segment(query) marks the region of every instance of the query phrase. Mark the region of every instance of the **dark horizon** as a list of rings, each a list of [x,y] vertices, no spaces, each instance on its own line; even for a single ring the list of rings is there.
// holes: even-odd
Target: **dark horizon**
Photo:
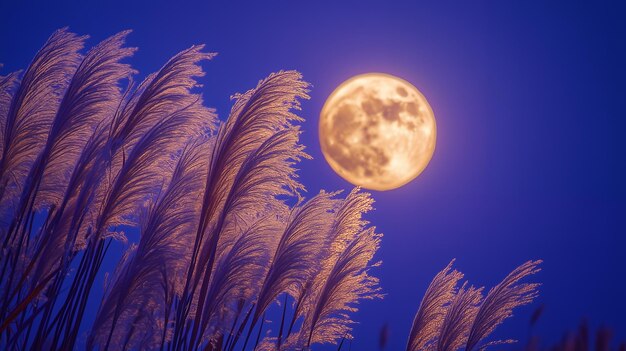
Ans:
[[[242,4],[218,6],[199,1],[185,6],[171,2],[86,4],[81,2],[52,3],[32,1],[0,4],[0,76],[25,67],[53,30],[67,26],[78,35],[90,35],[87,48],[120,31],[132,28],[127,43],[140,49],[128,62],[139,71],[138,82],[176,53],[195,44],[206,44],[206,51],[219,53],[215,59],[201,64],[207,75],[200,79],[205,106],[214,107],[223,121],[232,106],[230,95],[250,89],[271,72],[295,68],[311,85],[310,100],[303,101],[301,114],[305,119],[301,141],[313,159],[300,162],[298,173],[310,199],[321,189],[349,191],[352,187],[330,169],[319,149],[317,122],[324,101],[337,85],[356,74],[380,71],[398,76],[414,84],[428,99],[437,120],[437,143],[433,159],[422,174],[402,188],[386,192],[372,191],[375,209],[365,217],[384,235],[376,258],[384,263],[372,273],[380,279],[384,300],[364,301],[355,315],[354,349],[375,349],[382,325],[388,325],[390,336],[387,350],[403,350],[415,311],[430,279],[456,257],[455,265],[474,284],[491,287],[517,266],[528,260],[543,259],[542,270],[532,280],[542,283],[537,301],[521,308],[495,332],[494,338],[517,339],[521,342],[506,349],[521,349],[528,339],[530,316],[540,304],[546,307],[533,331],[546,347],[558,342],[566,331],[575,331],[582,319],[588,320],[592,330],[604,325],[614,330],[613,343],[626,341],[626,257],[626,139],[622,136],[626,123],[622,117],[626,108],[626,25],[624,4],[581,2],[507,4],[501,3],[464,4],[372,3],[350,4]],[[112,271],[124,245],[114,244],[115,253],[105,261],[103,271]],[[97,305],[86,312],[94,319]]]

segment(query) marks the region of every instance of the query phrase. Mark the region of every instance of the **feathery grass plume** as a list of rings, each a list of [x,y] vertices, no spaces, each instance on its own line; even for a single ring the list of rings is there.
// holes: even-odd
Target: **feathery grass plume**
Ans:
[[[332,198],[337,194],[322,192],[302,205],[295,207],[292,211],[272,258],[267,274],[264,278],[255,307],[255,311],[249,328],[251,332],[269,306],[282,293],[288,294],[295,299],[299,298],[307,281],[312,279],[314,274],[319,270],[319,262],[324,256],[328,242],[328,234],[333,218],[333,212],[337,206],[338,200]],[[284,316],[276,343],[280,346]]]
[[[6,125],[9,109],[15,90],[16,86],[19,82],[19,72],[14,72],[4,76],[0,76],[0,155],[2,155],[4,150],[5,140]],[[14,212],[13,203],[0,201],[0,239],[4,239],[5,237],[9,222],[11,221],[11,217]],[[8,260],[5,256],[6,252],[3,251],[3,256],[0,260],[0,264],[4,263],[8,264]],[[0,292],[2,292],[3,287],[0,287]],[[3,66],[0,63],[0,68]]]
[[[159,176],[145,171],[149,169],[148,165],[156,165],[159,161],[180,149],[195,135],[204,128],[214,129],[215,116],[212,110],[202,106],[202,97],[189,91],[198,85],[194,78],[204,75],[198,61],[212,58],[214,54],[201,53],[203,46],[195,46],[176,55],[158,72],[147,78],[130,100],[116,116],[111,127],[109,140],[103,156],[105,163],[111,165],[111,172],[116,179],[116,184],[129,187],[124,183],[141,174],[148,176]],[[118,214],[109,213],[105,210],[97,211],[99,219],[102,214],[114,216],[105,220],[106,224],[117,221],[121,224],[127,224],[122,217],[130,213],[137,203],[132,201],[121,201],[126,206],[116,206],[120,210]],[[131,158],[136,155],[141,164],[137,174],[127,173],[123,170]],[[105,202],[116,189],[105,182],[99,192],[98,199]],[[142,188],[141,184],[147,185],[150,181],[135,179],[134,183]],[[129,191],[124,197],[138,192]]]
[[[86,147],[84,151],[90,151],[88,157],[83,157],[73,172],[79,176],[71,177],[76,180],[74,186],[70,188],[71,192],[65,194],[64,202],[71,198],[76,198],[79,204],[67,220],[71,222],[70,227],[83,233],[76,248],[81,249],[85,243],[85,232],[89,226],[95,226],[102,203],[107,196],[111,181],[103,181],[106,175],[110,178],[120,172],[128,154],[138,141],[138,137],[146,133],[160,121],[178,111],[198,108],[202,101],[200,95],[191,93],[191,89],[198,86],[194,78],[204,75],[197,62],[211,58],[215,55],[201,52],[202,46],[195,46],[178,54],[171,59],[156,73],[151,74],[131,95],[127,102],[122,103],[109,124],[103,126],[106,130],[105,143],[101,145],[97,142],[92,143],[91,148]],[[203,116],[196,119],[202,121],[203,125],[210,129],[214,128],[215,117],[212,109],[203,108]],[[193,130],[197,126],[187,128]],[[170,156],[163,153],[164,158]]]
[[[32,62],[21,78],[20,84],[14,94],[9,108],[4,126],[2,155],[0,161],[0,200],[4,203],[12,203],[19,194],[24,181],[33,162],[43,147],[53,118],[58,108],[61,97],[65,90],[71,76],[77,68],[81,58],[79,52],[82,48],[85,37],[81,37],[69,32],[65,29],[61,29],[52,34],[46,43],[35,56]]]
[[[125,350],[129,349],[146,350],[153,350],[159,347],[161,338],[163,307],[161,294],[165,287],[159,285],[157,281],[147,281],[145,286],[138,287],[143,290],[143,294],[133,290],[132,299],[125,299],[124,304],[124,309],[122,310],[118,320],[113,323],[109,320],[109,326],[113,328],[110,335],[111,339],[107,339],[107,343],[101,350],[116,349]],[[135,253],[137,247],[134,244],[129,250],[129,256]],[[163,276],[165,273],[163,265],[161,265],[162,269],[160,272]],[[128,268],[122,259],[123,268]],[[152,278],[158,279],[160,275],[156,275]],[[145,276],[151,274],[145,274],[143,278],[148,278]],[[115,310],[118,306],[112,306]],[[91,348],[89,344],[86,347]],[[167,277],[163,277],[163,281]],[[112,344],[108,344],[109,340]]]
[[[86,177],[75,177],[80,180],[72,189],[79,194],[69,193],[64,197],[75,197],[81,200],[70,220],[74,228],[80,220],[84,239],[84,233],[89,226],[95,226],[101,209],[100,204],[106,199],[112,180],[104,181],[106,177],[111,178],[120,172],[129,152],[131,152],[140,138],[164,119],[181,110],[195,109],[202,104],[201,96],[190,91],[198,85],[194,78],[204,75],[198,63],[203,60],[211,58],[215,55],[201,52],[202,46],[194,46],[174,56],[157,72],[150,75],[144,81],[116,111],[111,121],[105,126],[107,134],[104,145],[97,145],[100,150],[94,154],[93,159],[85,158],[81,167],[75,168],[74,172],[84,172],[85,167],[92,166]],[[201,108],[206,112],[203,117],[197,118],[209,129],[214,128],[215,117],[212,109]],[[179,141],[182,145],[189,136]],[[195,127],[189,127],[189,130],[200,129]],[[164,153],[164,157],[170,156]]]
[[[278,195],[289,194],[285,184],[294,178],[295,171],[292,165],[304,155],[302,146],[298,145],[299,133],[297,128],[293,127],[279,131],[270,137],[245,159],[235,178],[230,192],[225,202],[222,214],[212,229],[220,238],[217,255],[219,260],[219,252],[228,252],[223,242],[238,240],[238,232],[236,228],[246,226],[243,214],[252,214],[253,218],[265,217],[267,212],[273,216],[279,215],[284,204],[276,198]],[[199,295],[198,311],[202,311],[208,298],[205,292],[208,280],[204,280]],[[207,328],[208,319],[201,319],[199,314],[196,314],[196,320],[201,331]],[[274,250],[276,240],[266,243],[266,250]],[[236,230],[225,230],[229,222]],[[261,278],[253,285],[259,285],[263,282]],[[196,332],[191,334],[193,341]],[[294,186],[298,183],[292,181]],[[198,329],[194,325],[194,331]],[[227,235],[231,233],[236,235]]]
[[[122,59],[131,55],[134,49],[122,47],[127,32],[123,32],[104,41],[94,48],[82,59],[70,80],[52,122],[43,148],[35,160],[22,190],[16,214],[9,230],[22,230],[22,235],[29,235],[22,226],[32,226],[27,223],[33,220],[33,211],[37,209],[36,200],[52,205],[58,206],[68,180],[67,176],[70,172],[95,126],[110,117],[119,103],[120,95],[118,84],[119,80],[130,75],[132,71],[128,65],[118,62]],[[47,274],[43,276],[42,268],[50,273],[56,266],[63,251],[58,249],[59,243],[50,240],[51,236],[44,232],[36,237],[29,255],[24,257],[22,277],[15,288],[19,290],[32,269],[37,266],[42,254],[47,254],[44,258],[53,264],[40,265],[25,296],[31,299],[37,298],[33,291],[41,290],[50,281]],[[48,243],[52,243],[52,250],[47,249]]]
[[[196,45],[177,54],[164,65],[159,71],[148,76],[131,96],[128,102],[116,116],[113,122],[110,134],[113,151],[122,146],[126,149],[130,149],[143,135],[164,117],[195,103],[201,104],[202,100],[200,95],[191,92],[193,88],[200,87],[195,78],[205,76],[199,62],[212,59],[216,54],[202,52],[204,45]],[[215,129],[215,116],[211,108],[211,113],[205,116],[206,129]]]
[[[421,302],[413,322],[407,345],[407,351],[418,351],[430,349],[436,344],[443,321],[451,301],[454,299],[456,287],[459,280],[463,278],[463,274],[457,271],[452,269],[453,259],[447,267],[437,274],[430,284]]]
[[[475,317],[482,299],[482,288],[476,288],[472,286],[466,288],[467,282],[465,282],[453,299],[442,323],[441,330],[438,337],[436,351],[456,351],[466,344],[472,322]]]
[[[203,74],[197,63],[213,56],[200,52],[200,45],[184,51],[173,58],[157,73],[152,75],[138,90],[114,117],[106,142],[94,160],[94,167],[86,178],[87,184],[79,184],[79,197],[83,205],[76,208],[70,220],[71,236],[75,242],[69,245],[79,249],[83,242],[88,243],[82,259],[88,262],[74,276],[74,284],[81,287],[78,292],[70,291],[63,306],[78,304],[82,307],[62,310],[64,326],[58,326],[57,331],[65,335],[63,340],[54,336],[62,344],[71,345],[75,342],[80,321],[95,277],[105,253],[104,238],[111,237],[124,240],[123,234],[109,231],[111,225],[136,224],[135,210],[146,200],[153,198],[160,185],[167,182],[167,178],[160,170],[160,164],[169,158],[171,154],[188,142],[191,137],[204,129],[199,126],[210,126],[214,119],[212,111],[202,106],[200,96],[189,91],[196,86],[194,77]]]
[[[244,161],[234,179],[219,218],[225,221],[236,221],[241,217],[237,214],[250,213],[261,215],[269,211],[281,217],[287,214],[287,207],[283,201],[276,199],[280,196],[297,195],[297,190],[301,189],[301,185],[295,180],[296,174],[295,163],[308,156],[303,151],[304,147],[298,144],[300,131],[297,127],[291,127],[277,132],[267,139],[253,152]],[[216,225],[214,229],[221,230],[220,226]]]
[[[127,32],[122,32],[104,41],[89,51],[77,68],[61,101],[60,106],[53,121],[46,143],[30,171],[18,205],[17,228],[25,221],[33,218],[27,215],[38,207],[34,200],[58,207],[65,190],[63,185],[68,183],[68,176],[97,124],[111,117],[121,98],[118,82],[123,78],[128,77],[132,71],[128,65],[120,63],[120,60],[129,56],[135,51],[131,48],[122,48]],[[42,234],[37,238],[37,246],[30,260],[29,266],[33,267],[43,249],[49,241],[49,235]],[[51,256],[54,252],[47,251]]]
[[[329,235],[330,248],[329,256],[335,256],[344,251],[347,245],[370,223],[363,219],[364,214],[372,210],[374,201],[369,193],[365,192],[361,192],[359,187],[354,187],[342,202],[337,211]]]
[[[225,222],[224,207],[242,165],[251,152],[259,148],[269,137],[286,128],[291,128],[291,122],[302,120],[290,110],[299,108],[298,98],[307,98],[306,89],[308,84],[302,81],[300,74],[294,71],[275,73],[260,82],[256,88],[240,95],[236,95],[237,100],[227,121],[220,128],[212,154],[203,196],[201,215],[185,289],[186,293],[181,300],[177,315],[177,328],[174,341],[176,347],[180,347],[182,339],[182,325],[187,320],[193,299],[205,297],[216,256],[216,251],[221,230],[213,230],[222,226],[219,222]],[[292,195],[303,187],[295,179],[295,171],[290,167],[291,171],[280,178],[272,180],[273,190],[258,200],[257,204],[267,204],[270,199],[275,208],[278,204],[275,195]],[[194,335],[200,325],[199,317],[197,313],[194,325]],[[305,157],[300,150],[297,157]],[[200,309],[204,302],[199,301]],[[199,295],[197,289],[201,282]]]
[[[43,147],[30,170],[26,183],[21,195],[19,205],[15,206],[19,210],[12,222],[12,229],[19,228],[23,221],[31,220],[36,197],[42,202],[58,205],[65,188],[67,174],[71,171],[85,142],[93,131],[94,125],[110,116],[119,103],[119,89],[117,85],[120,79],[129,75],[131,71],[128,65],[119,63],[119,60],[131,55],[133,50],[121,47],[125,33],[120,33],[102,43],[90,51],[85,58],[74,52],[70,55],[68,51],[58,54],[66,57],[58,60],[63,61],[73,57],[72,64],[73,75],[66,69],[67,83],[63,80],[54,83],[47,81],[30,79],[34,90],[41,89],[42,84],[55,91],[58,96],[49,92],[39,98],[50,103],[57,103],[46,133],[43,138]],[[24,276],[32,269],[50,238],[43,233],[37,237],[37,243]],[[78,38],[62,30],[54,34],[63,36],[65,41],[80,41],[73,44],[74,50],[78,50],[82,45],[83,38]],[[23,85],[27,80],[28,70],[23,80]],[[34,285],[31,291],[41,287]],[[34,284],[43,284],[35,279]],[[45,53],[43,48],[38,57]],[[53,213],[50,209],[48,216]]]
[[[113,232],[108,229],[114,226],[136,222],[136,210],[146,201],[153,200],[159,190],[159,184],[169,183],[168,175],[163,172],[162,165],[158,162],[171,157],[172,153],[184,146],[187,141],[186,137],[197,130],[196,122],[201,121],[207,111],[200,104],[194,103],[166,116],[143,135],[131,151],[112,183],[104,197],[94,226],[89,228],[85,232],[85,239],[88,243],[87,253],[95,252],[95,259],[88,269],[88,279],[80,293],[78,300],[81,307],[69,320],[66,328],[72,331],[61,344],[74,344],[84,309],[89,297],[94,277],[99,268],[105,253],[103,239],[113,237],[119,240],[125,240],[123,233]]]
[[[303,335],[306,347],[314,343],[336,343],[343,338],[351,338],[350,331],[353,323],[348,313],[357,311],[355,304],[364,299],[382,298],[378,284],[378,279],[368,274],[370,268],[379,263],[371,264],[372,259],[380,244],[381,235],[376,233],[374,226],[360,232],[348,245],[333,264],[329,274],[322,285],[314,288],[317,295],[312,309],[305,320],[303,326]]]
[[[167,161],[173,153],[182,148],[188,142],[187,137],[197,131],[197,126],[202,124],[203,118],[208,114],[201,105],[195,103],[187,107],[166,116],[144,134],[126,158],[114,181],[108,190],[94,230],[97,239],[102,235],[108,235],[102,231],[114,226],[128,224],[128,220],[142,204],[156,194],[159,190],[159,185],[168,181],[168,174],[163,171],[163,162]]]
[[[319,301],[319,288],[325,285],[340,256],[345,253],[348,247],[365,231],[374,229],[366,229],[368,222],[363,219],[363,215],[372,209],[373,200],[369,193],[363,192],[356,186],[340,203],[334,215],[330,231],[328,235],[326,257],[320,260],[319,269],[312,278],[307,281],[295,304],[295,310],[286,335],[285,344],[280,348],[287,350],[295,348],[303,348],[308,342],[307,338],[311,335],[310,316],[314,313]],[[298,332],[291,334],[296,320],[303,318],[303,324]],[[338,336],[342,339],[346,334]],[[344,310],[343,316],[348,317]],[[378,292],[374,292],[378,298]]]
[[[6,125],[7,116],[16,85],[19,84],[19,79],[20,71],[16,72],[13,72],[5,76],[0,76],[0,154],[2,154],[4,147],[4,136]],[[0,63],[0,69],[2,66]]]
[[[71,221],[74,213],[84,213],[83,207],[90,195],[84,196],[77,199],[73,196],[77,185],[85,183],[88,179],[93,177],[94,169],[98,169],[97,156],[106,141],[106,130],[101,124],[89,139],[74,168],[63,201],[59,207],[50,209],[45,223],[33,244],[35,248],[32,257],[31,264],[35,264],[30,279],[31,283],[27,294],[27,298],[34,298],[39,310],[35,310],[35,314],[42,313],[32,345],[33,348],[42,348],[45,341],[47,348],[53,348],[48,339],[52,326],[47,323],[58,324],[62,312],[69,307],[68,303],[61,305],[61,310],[54,319],[52,313],[55,308],[57,300],[65,297],[61,290],[65,278],[69,276],[70,263],[77,254],[75,243],[75,233]],[[73,284],[67,295],[71,294],[76,288]],[[80,195],[89,194],[85,190]]]
[[[93,179],[94,173],[101,169],[97,159],[107,140],[106,127],[100,124],[88,140],[79,157],[72,172],[62,201],[59,207],[51,211],[49,215],[50,219],[46,226],[42,229],[42,233],[36,243],[39,260],[34,271],[34,281],[39,282],[55,272],[66,268],[67,264],[77,251],[85,246],[83,242],[78,248],[75,241],[76,236],[72,221],[73,216],[81,217],[77,214],[85,214],[85,208],[92,198],[96,188],[88,185]],[[77,226],[81,226],[79,218]],[[80,184],[84,186],[79,188]]]
[[[478,345],[482,341],[499,325],[507,318],[511,316],[514,308],[528,304],[534,300],[538,293],[538,283],[518,283],[524,278],[540,271],[539,265],[542,261],[538,260],[536,261],[529,261],[518,267],[513,271],[500,283],[489,291],[478,311],[472,325],[466,345],[465,350],[470,351],[474,350]],[[480,349],[485,348],[482,345]]]
[[[95,343],[106,348],[110,345],[119,350],[126,338],[125,332],[138,314],[152,315],[152,319],[159,321],[158,324],[144,326],[129,342],[131,346],[139,343],[138,337],[147,333],[151,328],[150,334],[160,336],[165,339],[169,322],[168,317],[170,311],[173,295],[180,292],[180,277],[186,267],[186,260],[190,250],[187,244],[193,239],[189,236],[195,228],[197,214],[194,210],[194,203],[200,199],[192,194],[198,194],[201,188],[206,164],[203,155],[206,151],[206,143],[192,143],[183,151],[174,168],[171,181],[155,203],[149,206],[142,217],[141,234],[139,243],[122,270],[115,276],[110,289],[101,305],[91,332],[89,345],[91,349]],[[154,311],[140,311],[139,307],[148,307]]]
[[[299,297],[307,280],[311,279],[317,271],[318,264],[322,257],[324,246],[326,245],[328,232],[333,219],[333,211],[337,204],[337,200],[333,199],[334,193],[327,193],[323,191],[304,204],[294,209],[282,234],[260,292],[252,322],[253,326],[272,302],[282,293],[287,293],[295,299]]]
[[[24,185],[28,180],[27,175],[35,160],[45,143],[51,122],[59,106],[60,99],[66,88],[69,80],[82,57],[79,53],[86,37],[80,37],[63,29],[54,33],[36,55],[28,68],[22,76],[19,85],[13,94],[4,122],[2,155],[0,157],[0,213],[3,217],[0,221],[0,237],[3,254],[0,258],[0,264],[3,268],[0,274],[0,279],[3,283],[0,287],[1,294],[0,317],[5,322],[0,330],[6,328],[8,320],[13,318],[18,311],[12,308],[11,304],[26,306],[26,304],[19,304],[20,294],[19,286],[24,282],[19,278],[24,269],[24,263],[29,252],[28,243],[31,235],[24,230],[18,234],[13,227],[17,213],[17,203]],[[6,314],[12,317],[4,320]]]
[[[457,292],[456,287],[463,274],[451,268],[454,260],[435,277],[429,286],[425,294],[415,317],[407,345],[407,350],[422,350],[455,351],[461,349],[469,351],[475,349],[477,344],[484,340],[503,320],[511,316],[513,308],[530,303],[536,297],[538,284],[518,284],[519,280],[539,271],[538,265],[542,261],[530,261],[517,268],[511,273],[498,285],[490,290],[484,300],[482,294],[483,288],[468,287],[466,281]],[[482,351],[489,346],[514,342],[513,340],[502,340],[484,344],[478,348]]]
[[[355,238],[359,233],[363,231],[369,223],[363,219],[363,215],[372,209],[373,200],[369,193],[361,192],[359,188],[355,187],[351,191],[340,203],[334,214],[331,227],[328,233],[324,257],[320,260],[321,264],[316,265],[311,268],[318,269],[305,284],[297,299],[294,314],[287,330],[287,337],[289,337],[297,319],[305,319],[313,307],[316,299],[314,287],[323,285],[338,257]],[[289,339],[285,347],[289,347],[300,337],[296,335]]]
[[[202,254],[197,264],[201,267],[205,266],[219,238],[211,238],[212,245],[205,245],[204,234],[210,223],[221,216],[226,200],[241,166],[248,155],[262,145],[270,136],[283,129],[290,128],[292,121],[301,121],[300,117],[290,111],[299,109],[298,98],[309,98],[306,94],[307,83],[301,81],[301,75],[294,71],[274,73],[258,84],[256,88],[242,94],[235,95],[236,101],[226,122],[219,130],[215,146],[212,153],[203,202],[202,216],[198,233],[198,244],[203,246]],[[276,188],[284,190],[278,191],[275,195],[283,194],[292,195],[303,186],[294,180],[295,173],[280,180]],[[306,157],[303,153],[298,157]]]
[[[119,62],[135,53],[136,48],[123,47],[126,37],[131,31],[123,31],[106,39],[90,50],[80,64],[69,85],[49,134],[44,154],[40,155],[42,172],[45,169],[40,190],[41,194],[39,201],[49,204],[59,205],[65,190],[58,185],[67,183],[67,175],[71,173],[72,167],[77,161],[87,141],[92,134],[97,125],[112,118],[122,98],[119,81],[129,77],[136,72],[127,64]]]
[[[276,231],[276,223],[263,218],[243,231],[227,253],[220,258],[216,265],[207,294],[206,305],[196,313],[203,313],[203,326],[201,330],[202,340],[198,340],[196,346],[191,345],[193,349],[198,348],[202,341],[216,345],[218,337],[229,331],[231,318],[235,311],[238,299],[250,300],[255,293],[266,269],[269,258],[269,248],[266,242],[272,239]]]

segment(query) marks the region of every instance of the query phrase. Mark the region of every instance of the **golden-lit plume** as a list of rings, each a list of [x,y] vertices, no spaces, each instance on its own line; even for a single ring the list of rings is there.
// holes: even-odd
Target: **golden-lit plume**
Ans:
[[[468,287],[467,281],[457,290],[458,282],[463,278],[463,274],[452,269],[453,260],[446,268],[436,275],[426,292],[414,320],[407,345],[407,351],[429,350],[446,351],[454,351],[462,349],[469,351],[477,348],[482,350],[491,345],[514,342],[510,340],[485,342],[486,338],[506,319],[511,316],[513,309],[532,302],[538,293],[537,289],[540,284],[532,283],[518,283],[523,279],[538,272],[541,261],[528,261],[517,268],[506,277],[502,282],[490,290],[485,298],[482,294],[483,288]]]

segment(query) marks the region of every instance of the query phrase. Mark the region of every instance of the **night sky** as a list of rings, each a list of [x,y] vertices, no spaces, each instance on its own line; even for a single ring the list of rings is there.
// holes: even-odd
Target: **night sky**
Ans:
[[[626,339],[626,6],[601,2],[474,2],[348,2],[319,4],[315,1],[269,1],[256,4],[210,5],[210,1],[137,3],[111,1],[62,3],[2,0],[0,7],[0,62],[5,63],[0,75],[25,67],[53,30],[66,26],[80,34],[90,34],[90,46],[123,29],[134,29],[127,42],[140,49],[130,61],[142,77],[160,67],[170,56],[194,44],[204,43],[219,56],[204,65],[207,75],[202,79],[205,101],[224,118],[231,107],[230,95],[250,89],[271,72],[283,69],[297,69],[312,86],[311,99],[303,103],[303,142],[314,159],[300,163],[300,176],[311,197],[320,190],[348,189],[352,186],[333,172],[320,152],[317,131],[318,115],[325,100],[336,86],[353,75],[378,71],[399,76],[415,85],[427,98],[437,118],[437,146],[431,163],[419,177],[404,187],[389,192],[373,192],[376,210],[367,217],[385,235],[378,256],[384,263],[375,271],[387,296],[382,301],[365,301],[357,315],[353,350],[375,350],[380,328],[387,322],[390,332],[389,350],[403,350],[415,311],[431,278],[454,257],[457,266],[473,284],[492,286],[516,266],[529,259],[544,259],[543,271],[532,279],[542,282],[540,299],[532,306],[521,307],[494,335],[527,341],[529,315],[541,303],[546,309],[534,332],[547,344],[558,341],[566,330],[573,330],[585,316],[593,327],[609,325],[619,341]],[[93,299],[92,315],[100,302],[97,293]],[[115,260],[113,254],[105,264],[110,271]]]

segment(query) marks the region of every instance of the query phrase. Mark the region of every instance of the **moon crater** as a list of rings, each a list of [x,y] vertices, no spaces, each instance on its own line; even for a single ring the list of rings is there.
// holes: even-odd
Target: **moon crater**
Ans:
[[[431,159],[435,144],[436,130],[434,115],[427,101],[419,91],[409,83],[399,78],[384,74],[366,74],[351,78],[338,87],[327,100],[322,110],[320,121],[320,142],[323,154],[333,169],[341,176],[353,184],[376,190],[388,190],[402,186],[420,174]]]

